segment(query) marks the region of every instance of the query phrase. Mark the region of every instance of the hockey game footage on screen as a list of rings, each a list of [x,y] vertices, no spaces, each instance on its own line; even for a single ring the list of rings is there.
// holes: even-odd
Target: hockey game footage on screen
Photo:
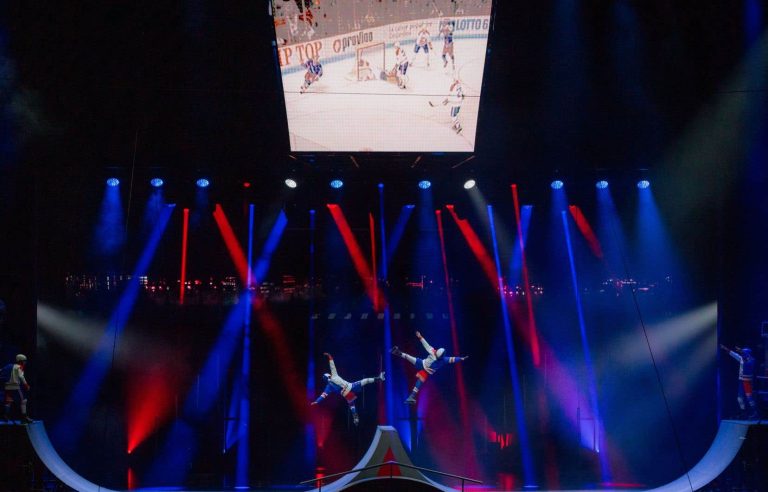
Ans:
[[[331,152],[474,152],[480,96],[491,17],[491,0],[272,0],[277,47],[292,151]]]

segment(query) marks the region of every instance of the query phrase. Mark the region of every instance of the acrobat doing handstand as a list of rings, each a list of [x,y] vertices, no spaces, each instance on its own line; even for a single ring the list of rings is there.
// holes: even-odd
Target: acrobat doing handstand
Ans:
[[[451,364],[468,359],[468,356],[463,356],[443,357],[445,350],[444,348],[434,349],[417,330],[416,335],[421,342],[428,354],[428,357],[424,359],[417,358],[401,351],[397,346],[393,346],[390,351],[393,355],[401,357],[415,366],[418,370],[416,377],[417,379],[410,395],[404,402],[411,405],[416,404],[416,398],[421,387],[430,375],[434,374],[437,370],[447,363]]]
[[[327,352],[323,354],[328,358],[331,374],[325,373],[323,376],[327,384],[321,395],[309,405],[316,405],[333,393],[338,393],[345,398],[347,402],[353,417],[353,424],[359,425],[359,417],[356,410],[355,401],[357,398],[357,393],[361,392],[363,386],[378,381],[385,381],[385,372],[381,372],[378,376],[371,378],[365,378],[355,382],[351,383],[345,380],[339,376],[332,356]]]

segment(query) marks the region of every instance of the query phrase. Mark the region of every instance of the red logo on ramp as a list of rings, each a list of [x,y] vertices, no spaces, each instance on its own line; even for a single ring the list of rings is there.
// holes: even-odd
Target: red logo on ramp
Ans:
[[[402,474],[399,465],[384,465],[379,468],[377,476],[381,477],[396,476],[401,476]],[[388,448],[383,458],[383,463],[391,461],[396,461],[394,454],[391,448]]]

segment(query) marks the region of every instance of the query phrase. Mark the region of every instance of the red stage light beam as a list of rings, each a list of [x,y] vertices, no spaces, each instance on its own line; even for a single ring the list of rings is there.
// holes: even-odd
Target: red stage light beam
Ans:
[[[464,437],[465,449],[469,449],[468,462],[469,468],[466,473],[477,475],[478,467],[473,444],[472,446],[472,428],[470,424],[467,393],[463,375],[463,368],[461,363],[455,366],[460,408],[460,416],[464,433]],[[450,277],[448,268],[441,209],[435,211],[438,229],[446,290],[449,314],[449,320],[454,354],[461,354],[458,338],[456,321],[452,294],[450,286]]]
[[[243,249],[236,237],[229,221],[220,204],[216,204],[213,215],[232,260],[238,272],[239,276],[243,282],[247,282],[248,276],[248,263]]]
[[[604,254],[600,242],[586,218],[579,207],[574,205],[570,205],[569,210],[579,230],[587,242],[590,249],[595,256],[600,259],[604,259]]]
[[[531,291],[525,251],[525,246],[523,238],[518,190],[516,184],[511,184],[514,205],[518,239],[521,255],[522,270],[527,304],[527,324],[528,328],[527,332],[528,340],[534,364],[536,367],[540,366],[541,360],[538,332],[535,320],[533,308]]]
[[[467,242],[471,250],[479,262],[482,268],[492,285],[498,285],[498,280],[495,267],[494,262],[487,250],[478,236],[466,219],[460,219],[455,211],[454,205],[447,204],[446,208],[453,218]]]
[[[366,289],[366,291],[371,301],[377,307],[377,295],[375,287],[375,280],[372,276],[371,270],[359,244],[354,236],[341,208],[336,204],[326,204],[342,236],[344,242],[349,252],[355,268]]]
[[[369,224],[371,248],[371,254],[372,276],[371,280],[372,284],[373,295],[374,311],[378,312],[380,311],[377,273],[376,264],[376,251],[375,230],[375,226],[373,214],[369,212]]]
[[[308,421],[307,405],[305,399],[305,388],[299,377],[300,372],[294,360],[293,351],[287,341],[280,324],[264,303],[258,297],[254,296],[252,303],[261,326],[264,332],[268,337],[275,351],[277,362],[295,412],[304,422]],[[214,216],[231,258],[237,269],[241,279],[244,284],[248,281],[248,269],[246,257],[243,248],[234,233],[221,205],[217,204],[214,212]]]
[[[181,279],[179,303],[182,305],[184,304],[186,275],[187,256],[188,236],[189,214],[189,208],[183,208],[183,225],[182,244],[181,267],[181,272],[180,279]]]

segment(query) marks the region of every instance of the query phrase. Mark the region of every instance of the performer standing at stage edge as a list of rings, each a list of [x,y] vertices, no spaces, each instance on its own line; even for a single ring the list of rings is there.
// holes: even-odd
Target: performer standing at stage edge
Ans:
[[[416,398],[421,387],[430,375],[434,374],[438,369],[447,363],[453,364],[468,359],[468,356],[463,356],[443,357],[445,350],[444,348],[434,349],[417,330],[416,335],[421,342],[428,354],[426,359],[417,358],[401,351],[397,346],[393,346],[390,351],[393,355],[401,357],[415,366],[418,370],[416,376],[417,380],[411,393],[405,401],[406,404],[412,405],[416,403]]]
[[[756,402],[752,395],[754,378],[755,360],[752,355],[750,348],[746,347],[742,348],[736,347],[735,350],[731,350],[721,343],[720,347],[729,353],[729,355],[739,362],[739,380],[737,400],[741,411],[742,417],[746,412],[745,398],[750,408],[750,412],[747,419],[758,419],[758,412]]]
[[[327,384],[322,394],[314,401],[309,405],[316,405],[326,398],[332,393],[338,393],[346,399],[353,417],[353,424],[359,425],[359,417],[356,410],[355,401],[357,398],[357,393],[361,392],[363,386],[378,381],[385,381],[385,372],[381,372],[378,376],[371,378],[365,378],[354,383],[350,383],[339,376],[332,356],[327,352],[323,354],[328,358],[331,374],[325,373],[323,376]]]
[[[27,416],[27,394],[30,390],[30,386],[25,379],[24,370],[27,358],[24,354],[17,354],[15,360],[16,364],[9,364],[0,369],[0,378],[4,387],[4,405],[2,419],[7,421],[10,415],[11,407],[15,400],[19,405],[23,424],[30,423],[34,421]]]

